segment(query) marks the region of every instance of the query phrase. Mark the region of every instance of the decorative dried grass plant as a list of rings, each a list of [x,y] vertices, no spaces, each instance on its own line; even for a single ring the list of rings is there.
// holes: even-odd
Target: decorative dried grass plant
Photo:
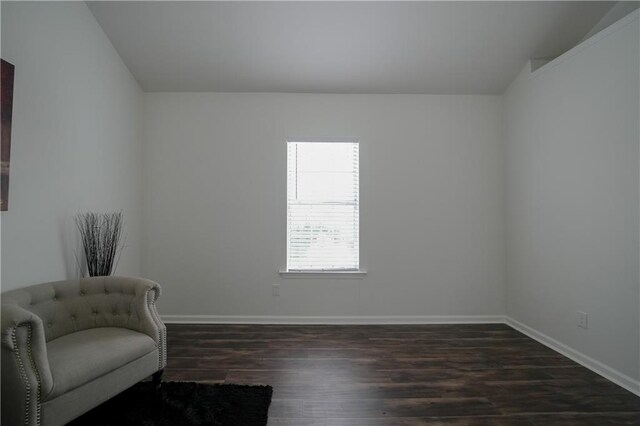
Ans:
[[[117,265],[123,246],[122,242],[123,220],[122,212],[97,213],[91,212],[76,215],[75,221],[80,233],[84,250],[89,276],[106,276],[110,275]]]

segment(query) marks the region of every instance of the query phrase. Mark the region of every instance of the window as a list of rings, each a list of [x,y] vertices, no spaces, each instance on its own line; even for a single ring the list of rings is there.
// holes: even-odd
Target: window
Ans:
[[[359,144],[355,142],[306,142],[289,140],[287,144],[288,157],[287,164],[287,271],[359,271]]]

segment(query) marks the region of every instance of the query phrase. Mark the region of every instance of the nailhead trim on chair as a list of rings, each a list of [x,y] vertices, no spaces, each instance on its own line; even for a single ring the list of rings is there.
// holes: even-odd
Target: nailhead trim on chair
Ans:
[[[30,324],[20,324],[15,327],[11,335],[13,346],[13,350],[22,379],[25,385],[25,425],[29,425],[31,400],[31,388],[23,361],[20,355],[16,334],[18,327],[26,327],[28,332],[26,344],[27,350],[27,355],[36,376],[37,389],[36,390],[36,425],[39,426],[41,423],[41,409],[40,405],[41,391],[41,379],[31,352],[31,346],[32,328]]]
[[[36,413],[36,425],[40,425],[41,421],[41,391],[42,387],[40,374],[32,354],[32,347],[30,342],[32,335],[32,328],[30,324],[28,327],[29,331],[27,341],[27,355],[29,359],[36,377],[37,386]]]
[[[159,359],[159,369],[163,369],[166,365],[166,328],[163,323],[159,318],[155,304],[160,295],[158,289],[152,288],[147,293],[147,304],[151,315],[153,319],[156,324],[158,331]]]

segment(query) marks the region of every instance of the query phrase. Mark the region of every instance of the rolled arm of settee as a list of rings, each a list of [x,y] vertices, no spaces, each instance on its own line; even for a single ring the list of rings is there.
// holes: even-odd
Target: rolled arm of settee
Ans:
[[[163,369],[166,365],[166,328],[159,315],[156,308],[156,302],[161,293],[160,286],[153,281],[141,278],[130,279],[135,289],[135,295],[133,303],[138,314],[138,319],[137,323],[132,324],[132,328],[149,336],[155,341],[159,352],[159,369]]]
[[[53,390],[53,381],[47,356],[45,336],[42,320],[35,314],[15,304],[1,304],[1,335],[2,389],[20,389],[20,392],[3,392],[3,406],[17,407],[13,414],[21,418],[11,419],[9,424],[39,425],[40,409],[40,402]],[[5,411],[3,410],[3,425],[7,419]]]

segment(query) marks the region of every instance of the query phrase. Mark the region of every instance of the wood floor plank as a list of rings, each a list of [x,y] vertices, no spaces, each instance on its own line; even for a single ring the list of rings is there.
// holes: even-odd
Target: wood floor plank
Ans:
[[[381,325],[357,326],[311,325],[168,325],[168,363],[164,379],[219,383],[270,384],[274,389],[269,425],[274,426],[390,426],[449,425],[640,425],[640,398],[506,325],[500,324],[413,325],[409,326]]]
[[[310,399],[304,400],[304,417],[317,418],[343,418],[426,417],[468,416],[477,415],[499,414],[501,412],[487,398],[475,397],[460,398],[442,397],[434,398],[402,398],[323,400],[314,400]]]
[[[518,417],[514,418],[499,416],[477,416],[472,418],[466,417],[441,417],[437,418],[431,417],[422,418],[396,417],[353,419],[326,419],[327,426],[533,426],[534,424],[529,418],[523,417]]]

